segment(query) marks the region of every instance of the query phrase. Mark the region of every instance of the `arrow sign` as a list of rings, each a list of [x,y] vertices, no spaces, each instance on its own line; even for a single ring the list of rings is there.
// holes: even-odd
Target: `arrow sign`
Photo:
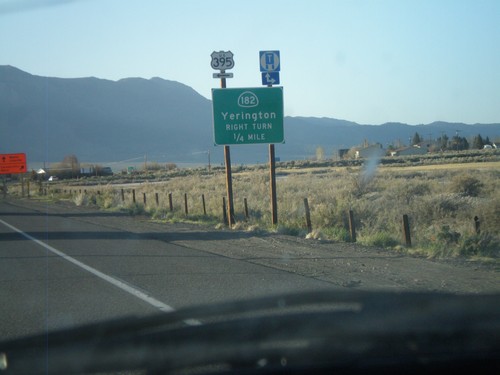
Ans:
[[[213,73],[213,78],[233,78],[233,73],[219,72],[221,73]]]
[[[0,154],[0,174],[8,174],[23,173],[27,170],[26,155],[23,153],[19,153],[15,154]]]
[[[279,72],[265,72],[261,73],[262,77],[262,85],[276,85],[280,83]]]

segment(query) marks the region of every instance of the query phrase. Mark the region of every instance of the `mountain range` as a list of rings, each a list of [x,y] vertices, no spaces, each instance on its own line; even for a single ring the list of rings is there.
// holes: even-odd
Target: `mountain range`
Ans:
[[[159,162],[190,163],[204,163],[209,153],[214,163],[223,162],[223,147],[213,145],[212,102],[184,84],[156,77],[151,79],[129,78],[113,81],[91,77],[69,79],[35,76],[11,66],[0,66],[0,153],[26,152],[28,160],[53,162],[60,161],[67,155],[74,154],[82,162],[115,162],[146,158]],[[380,125],[361,125],[354,122],[330,118],[296,117],[285,117],[284,123],[286,143],[276,145],[276,156],[283,160],[297,160],[313,158],[319,145],[325,150],[325,157],[331,157],[339,148],[349,148],[367,141],[371,143],[378,142],[385,146],[399,141],[404,144],[417,132],[426,139],[446,134],[451,138],[458,130],[460,137],[471,137],[478,134],[493,139],[500,136],[500,124],[473,124],[437,122],[424,125],[409,125],[401,123],[388,123]],[[231,156],[233,163],[258,163],[267,161],[267,145],[242,145],[231,147]]]

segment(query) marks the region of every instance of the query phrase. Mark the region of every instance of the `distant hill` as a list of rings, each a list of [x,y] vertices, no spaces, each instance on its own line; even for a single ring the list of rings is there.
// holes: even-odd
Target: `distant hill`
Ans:
[[[205,162],[209,150],[214,164],[222,161],[222,147],[213,147],[211,102],[184,84],[159,78],[129,78],[113,81],[91,77],[85,78],[66,79],[35,76],[11,66],[0,66],[0,153],[26,152],[30,161],[61,161],[66,155],[75,154],[80,161],[89,162],[120,161],[143,157],[160,162]],[[318,146],[322,146],[329,158],[338,148],[348,148],[360,144],[365,140],[386,145],[400,140],[404,144],[417,132],[426,139],[446,134],[451,138],[458,129],[460,136],[467,137],[479,134],[493,138],[500,136],[500,124],[469,124],[437,122],[431,124],[414,126],[398,123],[389,123],[375,126],[328,118],[285,117],[285,144],[276,146],[277,156],[284,160],[312,159]],[[254,163],[267,161],[267,145],[248,146],[232,146],[232,159],[234,163]]]
[[[5,152],[26,150],[31,160],[60,161],[66,154],[76,154],[80,160],[97,161],[126,159],[147,153],[179,155],[196,150],[204,150],[210,148],[212,135],[210,124],[211,102],[189,87],[180,83],[156,78],[149,79],[131,78],[115,81],[92,78],[63,79],[34,76],[9,66],[1,66],[0,71],[0,149]]]

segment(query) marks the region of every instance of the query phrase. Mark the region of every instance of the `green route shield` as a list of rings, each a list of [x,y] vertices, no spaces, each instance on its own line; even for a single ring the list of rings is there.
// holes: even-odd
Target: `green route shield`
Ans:
[[[220,145],[267,143],[284,143],[283,117],[284,119],[283,92],[283,87],[268,87],[266,88],[236,88],[212,89],[214,136],[215,144]]]

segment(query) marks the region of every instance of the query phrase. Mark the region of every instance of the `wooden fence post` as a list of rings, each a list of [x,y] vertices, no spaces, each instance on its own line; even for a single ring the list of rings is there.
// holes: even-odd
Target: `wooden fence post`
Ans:
[[[403,216],[403,229],[405,241],[405,243],[407,247],[411,247],[411,238],[409,222],[408,216],[409,215],[405,214]]]
[[[146,194],[144,191],[143,196],[143,202],[145,206],[147,202]]]
[[[184,194],[185,211],[185,213],[186,217],[188,214],[188,204],[187,193]]]
[[[155,193],[155,196],[156,206],[159,206],[159,197],[158,193]]]
[[[356,242],[356,230],[355,226],[354,215],[353,210],[349,210],[348,214],[349,220],[349,227],[351,242]]]
[[[125,201],[125,197],[124,190],[122,187],[121,192],[121,197],[123,203]]]
[[[244,198],[244,207],[245,217],[247,221],[249,218],[249,213],[248,209],[247,198]]]
[[[133,203],[136,203],[136,198],[135,189],[132,190]]]
[[[480,220],[478,216],[475,216],[474,219],[474,226],[475,232],[476,234],[480,234]]]
[[[168,195],[169,203],[169,208],[172,213],[173,210],[173,202],[172,195],[171,191]]]
[[[308,233],[311,233],[312,231],[312,226],[310,214],[310,210],[307,198],[304,198],[305,216]]]
[[[207,216],[206,209],[205,197],[203,193],[201,197],[202,199],[203,213],[206,217],[206,214]]]

